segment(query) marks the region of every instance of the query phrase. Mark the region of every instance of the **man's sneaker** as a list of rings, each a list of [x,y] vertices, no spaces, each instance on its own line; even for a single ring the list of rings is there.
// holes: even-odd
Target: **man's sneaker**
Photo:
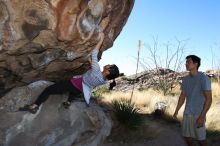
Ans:
[[[24,107],[20,107],[19,110],[22,111],[28,111],[33,114],[34,114],[38,111],[39,107],[38,105],[34,104],[30,105],[25,105]]]
[[[64,108],[68,109],[71,104],[69,101],[66,101],[61,104],[65,107]]]

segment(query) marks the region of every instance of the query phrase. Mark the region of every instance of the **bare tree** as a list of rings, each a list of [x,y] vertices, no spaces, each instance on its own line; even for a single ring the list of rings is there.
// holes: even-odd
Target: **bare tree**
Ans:
[[[220,61],[219,56],[217,60],[218,60],[217,63],[218,61],[217,68],[216,78],[217,80],[220,87]],[[220,47],[219,45],[217,53],[218,52],[220,51]]]
[[[220,50],[220,46],[219,46],[215,44],[214,50],[213,48],[211,48],[212,58],[212,69],[214,72],[213,73],[213,77],[218,83],[220,87],[220,60],[217,52],[219,52]],[[217,71],[214,71],[215,69]]]
[[[147,49],[149,55],[148,60],[145,60],[141,61],[141,65],[153,76],[149,79],[153,80],[154,84],[154,88],[159,91],[162,91],[163,94],[166,95],[172,91],[172,90],[177,84],[179,80],[179,71],[182,70],[183,58],[183,56],[187,40],[184,40],[180,41],[176,38],[176,44],[172,44],[168,42],[169,43],[164,44],[162,48],[160,48],[157,37],[156,40],[154,37],[153,41],[153,45],[145,44],[142,45]],[[161,50],[165,48],[165,53],[162,54],[158,52],[158,47],[160,51]]]

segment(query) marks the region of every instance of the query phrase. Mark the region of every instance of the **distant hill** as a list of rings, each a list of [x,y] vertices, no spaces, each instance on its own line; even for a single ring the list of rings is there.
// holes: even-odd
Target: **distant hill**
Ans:
[[[173,82],[175,80],[176,83],[180,82],[183,76],[184,76],[188,73],[186,72],[176,72],[172,70],[168,69],[163,69],[161,68],[157,71],[156,69],[152,70],[144,71],[140,73],[138,73],[136,77],[135,73],[134,75],[126,76],[122,76],[116,79],[116,83],[117,83],[116,87],[114,87],[114,90],[118,91],[122,91],[124,92],[132,89],[133,88],[133,84],[135,84],[135,89],[140,90],[149,88],[154,87],[156,87],[161,81],[165,80],[169,82]],[[103,85],[107,88],[108,85]],[[99,87],[97,88],[102,88],[103,86]]]

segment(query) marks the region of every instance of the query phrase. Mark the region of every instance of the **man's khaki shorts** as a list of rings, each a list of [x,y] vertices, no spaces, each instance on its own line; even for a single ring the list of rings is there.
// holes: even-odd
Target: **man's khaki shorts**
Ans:
[[[203,127],[197,128],[196,125],[196,118],[192,115],[185,115],[183,116],[182,129],[182,136],[184,137],[188,137],[193,138],[197,140],[205,140],[206,138],[206,132],[205,125],[204,123]]]

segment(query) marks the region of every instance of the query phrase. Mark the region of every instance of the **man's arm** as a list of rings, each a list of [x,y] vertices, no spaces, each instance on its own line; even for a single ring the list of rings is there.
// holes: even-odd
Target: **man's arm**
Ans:
[[[200,115],[196,121],[196,126],[199,127],[203,126],[204,120],[205,122],[206,115],[212,103],[212,92],[210,91],[204,91],[203,93],[205,97],[205,101],[203,109]]]
[[[186,95],[184,91],[182,91],[179,97],[178,103],[175,111],[173,115],[173,118],[176,119],[177,119],[178,112],[180,108],[181,108],[185,101]]]

